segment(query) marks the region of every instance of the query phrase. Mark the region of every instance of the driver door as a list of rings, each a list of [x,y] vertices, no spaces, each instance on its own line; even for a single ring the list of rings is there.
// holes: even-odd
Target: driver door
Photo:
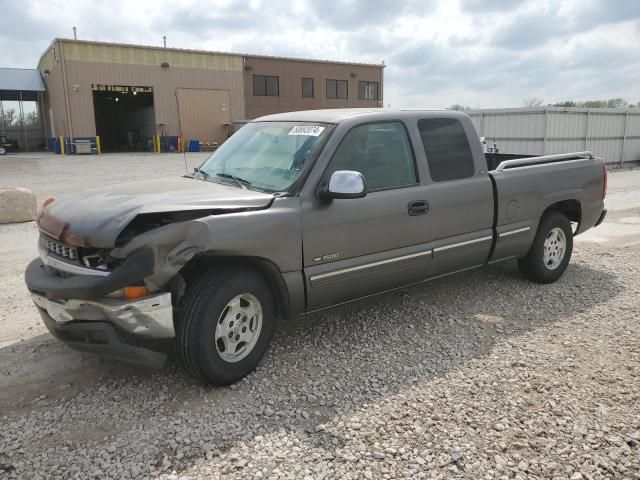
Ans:
[[[367,181],[367,196],[357,199],[334,199],[328,203],[313,196],[303,199],[303,255],[308,311],[372,294],[425,279],[432,269],[432,254],[430,246],[432,228],[429,221],[428,194],[427,187],[420,184],[414,156],[406,126],[400,120],[365,124],[354,127],[346,134],[335,151],[323,178],[327,181],[335,170],[351,170],[361,172]]]

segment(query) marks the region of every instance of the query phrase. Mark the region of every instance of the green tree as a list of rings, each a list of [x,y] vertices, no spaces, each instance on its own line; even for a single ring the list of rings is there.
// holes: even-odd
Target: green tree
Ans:
[[[5,109],[3,112],[3,116],[2,120],[4,128],[8,128],[19,125],[19,118],[15,110],[16,109],[10,109]]]
[[[38,114],[37,111],[31,111],[25,115],[24,124],[25,128],[37,128],[39,124]]]
[[[629,104],[625,99],[618,97],[604,100],[589,100],[577,102],[570,100],[553,103],[549,106],[560,107],[570,107],[593,108],[633,108],[634,104]]]
[[[550,106],[557,107],[576,107],[578,106],[577,102],[573,101],[563,101],[561,102],[557,102],[550,105]]]

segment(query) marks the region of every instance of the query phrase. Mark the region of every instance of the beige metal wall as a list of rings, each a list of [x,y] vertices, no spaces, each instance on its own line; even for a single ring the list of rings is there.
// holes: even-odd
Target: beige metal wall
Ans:
[[[45,82],[46,90],[43,95],[43,111],[42,116],[45,127],[45,136],[49,137],[60,136],[68,136],[65,102],[64,87],[62,68],[57,55],[57,49],[50,48],[43,56],[38,67],[42,73]]]
[[[229,122],[274,113],[307,109],[381,106],[383,90],[383,66],[249,56],[231,54],[61,39],[56,39],[41,58],[38,67],[45,75],[47,90],[45,97],[45,116],[49,124],[49,108],[52,112],[55,135],[69,137],[95,136],[96,132],[92,84],[107,85],[153,87],[156,132],[160,134],[159,124],[166,135],[178,135],[180,130],[177,97],[179,89],[220,90],[228,92]],[[253,74],[262,75],[274,75],[279,77],[279,97],[253,96]],[[348,99],[326,99],[326,79],[348,80]],[[374,81],[379,83],[379,100],[358,100],[358,81]],[[193,102],[194,114],[184,111],[183,116],[193,118],[190,128],[195,128],[198,119],[205,121],[220,121],[225,116],[216,111],[211,120],[205,118],[205,110]],[[302,78],[314,78],[314,98],[302,98]],[[46,135],[52,135],[50,127]]]
[[[383,66],[335,63],[320,61],[310,61],[246,56],[244,81],[246,109],[246,118],[253,118],[264,115],[282,112],[313,109],[359,107],[375,107],[382,106],[383,79]],[[253,96],[253,75],[270,75],[279,77],[279,96]],[[326,98],[326,79],[348,80],[348,99],[332,99]],[[358,100],[358,81],[372,81],[379,82],[379,100]],[[314,78],[314,98],[302,98],[302,78]]]
[[[231,120],[229,105],[230,101],[230,95],[228,90],[197,89],[178,89],[178,101],[181,127],[185,139],[196,139],[208,142],[215,141],[221,143],[227,138]]]
[[[145,47],[136,47],[61,40],[54,42],[57,58],[64,62],[69,108],[74,137],[96,135],[92,84],[153,87],[155,118],[156,126],[163,124],[166,135],[179,135],[177,88],[212,89],[228,90],[229,94],[229,113],[233,120],[244,118],[244,99],[242,57],[233,55],[186,52]],[[47,77],[48,103],[53,109],[57,135],[71,136],[66,126],[62,72],[62,63],[58,63]],[[47,51],[38,68],[43,72],[50,56]],[[165,61],[169,67],[161,66]]]

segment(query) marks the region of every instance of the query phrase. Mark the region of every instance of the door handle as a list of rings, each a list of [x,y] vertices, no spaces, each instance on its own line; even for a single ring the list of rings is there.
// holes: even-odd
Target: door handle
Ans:
[[[417,200],[409,203],[408,206],[408,211],[409,215],[413,216],[427,214],[429,211],[429,203],[425,200]]]

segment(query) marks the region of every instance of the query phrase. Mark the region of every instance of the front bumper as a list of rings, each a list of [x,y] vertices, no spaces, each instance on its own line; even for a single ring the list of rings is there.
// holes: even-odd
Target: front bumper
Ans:
[[[164,354],[139,346],[144,340],[161,340],[175,337],[171,293],[160,293],[133,300],[120,299],[105,297],[110,293],[140,281],[153,273],[153,253],[146,249],[132,253],[121,266],[105,275],[96,276],[88,275],[61,276],[43,263],[41,259],[36,259],[29,264],[25,273],[25,281],[46,326],[53,335],[73,348],[82,351],[155,367],[162,367],[165,358]]]
[[[164,293],[137,300],[119,300],[107,298],[97,301],[75,300],[51,300],[33,293],[32,298],[37,307],[45,325],[52,335],[72,348],[83,352],[96,354],[154,368],[162,368],[167,355],[138,345],[146,339],[166,339],[175,337],[170,293]]]
[[[114,325],[103,321],[75,321],[63,324],[57,322],[43,309],[39,307],[38,309],[45,325],[52,335],[72,348],[82,352],[95,354],[157,369],[162,368],[166,359],[166,355],[156,351],[124,341]]]
[[[150,338],[171,338],[175,336],[172,305],[170,293],[162,293],[135,300],[124,300],[108,298],[103,298],[99,300],[79,300],[75,299],[63,300],[52,300],[40,295],[32,293],[32,298],[35,304],[47,313],[50,318],[59,324],[67,324],[75,321],[92,322],[109,322],[132,334]]]

